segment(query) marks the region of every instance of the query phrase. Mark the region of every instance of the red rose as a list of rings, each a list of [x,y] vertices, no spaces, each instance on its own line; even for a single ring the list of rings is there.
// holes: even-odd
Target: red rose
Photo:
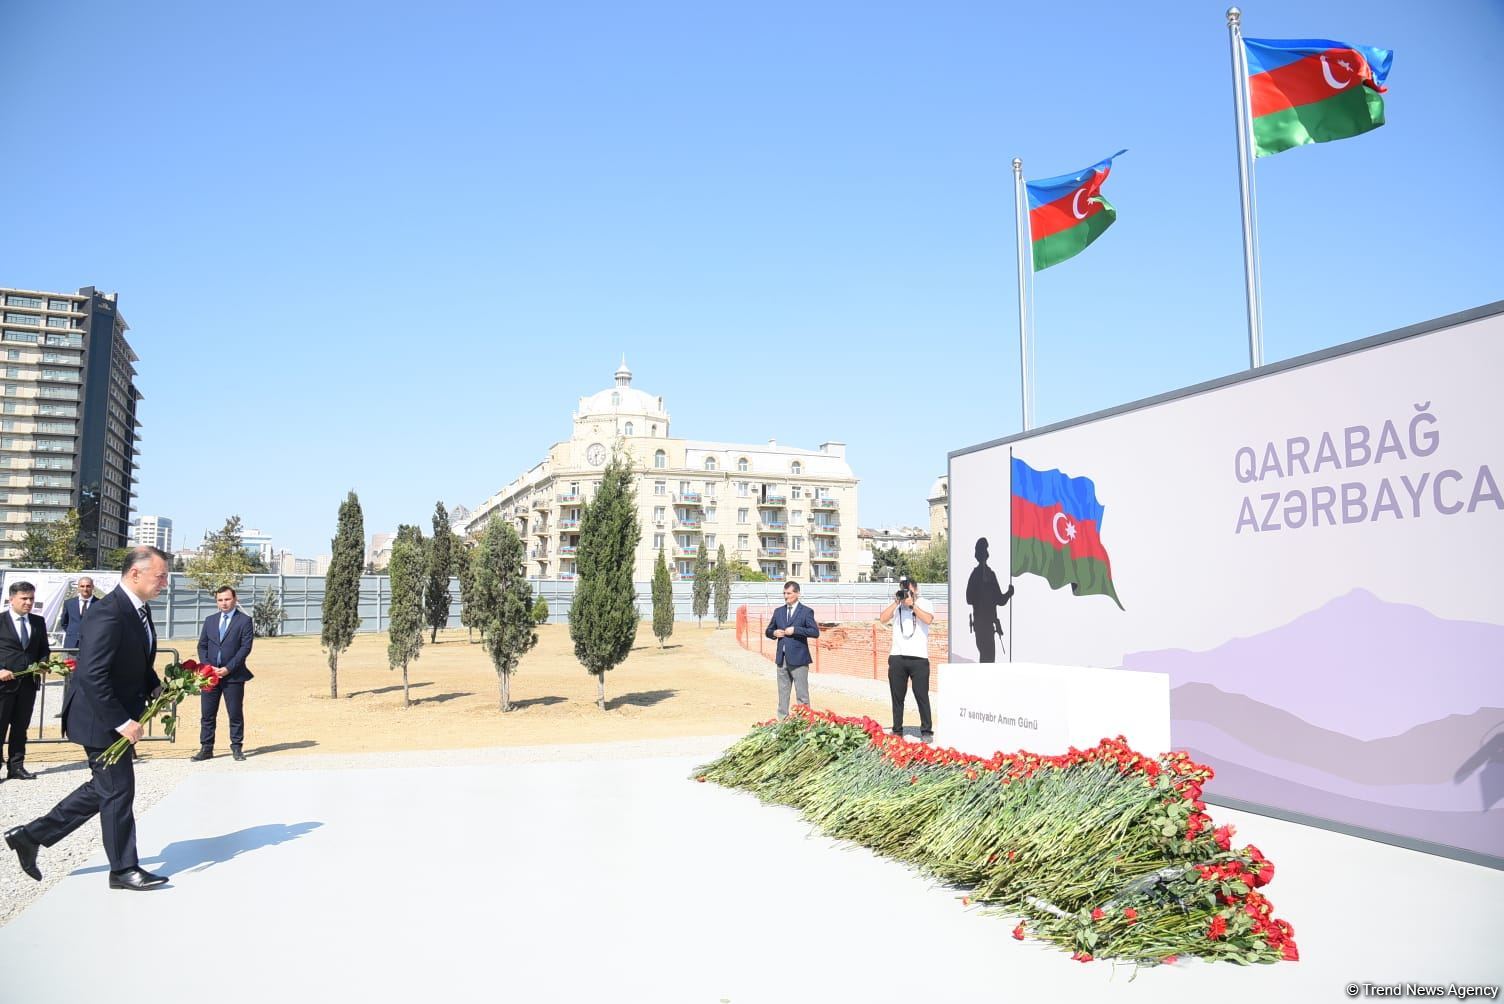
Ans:
[[[1178,961],[1178,955],[1170,955],[1165,957],[1160,962],[1167,965],[1174,964]]]
[[[1271,862],[1265,861],[1254,874],[1252,884],[1256,887],[1261,887],[1266,885],[1273,879],[1275,868]]]
[[[1226,922],[1222,916],[1218,913],[1213,919],[1209,928],[1207,936],[1209,940],[1217,940],[1225,936],[1226,932]]]
[[[1283,960],[1288,961],[1299,961],[1299,954],[1296,944],[1292,941],[1286,940],[1281,947]]]
[[[1023,922],[1021,922],[1012,930],[1012,936],[1017,940],[1024,940],[1025,927]]]
[[[1099,922],[1105,918],[1105,912],[1100,908],[1094,908],[1091,913],[1091,918],[1093,922]]]
[[[1129,907],[1124,909],[1123,914],[1124,917],[1131,922],[1136,922],[1138,915],[1136,909]]]
[[[971,904],[971,900],[969,896],[963,896],[961,900],[963,906],[968,906]]]
[[[1093,957],[1090,953],[1084,952],[1077,952],[1071,957],[1075,960],[1084,963],[1093,961]]]
[[[1230,850],[1231,840],[1234,829],[1231,825],[1225,825],[1215,829],[1214,833],[1214,837],[1219,847],[1225,851]]]

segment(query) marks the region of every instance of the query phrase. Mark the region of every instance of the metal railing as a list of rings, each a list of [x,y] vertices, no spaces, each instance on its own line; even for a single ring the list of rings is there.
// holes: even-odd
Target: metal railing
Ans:
[[[61,722],[59,726],[59,736],[47,737],[45,733],[48,720],[46,712],[46,697],[49,686],[48,676],[41,676],[36,711],[36,734],[28,738],[28,743],[55,744],[76,742],[61,735]],[[146,732],[138,742],[176,742],[176,736],[155,735],[156,718],[146,722]],[[171,653],[172,662],[180,661],[179,650],[173,647],[159,647],[156,654]],[[64,696],[72,676],[67,679],[53,683]],[[55,649],[53,655],[76,655],[78,649]],[[168,714],[175,714],[178,704],[174,704],[166,710]],[[54,718],[62,718],[60,709]]]

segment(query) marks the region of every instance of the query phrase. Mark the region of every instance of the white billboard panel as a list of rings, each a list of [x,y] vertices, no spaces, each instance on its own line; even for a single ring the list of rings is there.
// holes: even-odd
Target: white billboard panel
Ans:
[[[1170,674],[1173,741],[1218,770],[1209,793],[1504,863],[1504,480],[1504,307],[1503,303],[1437,322],[1419,333],[1401,332],[1099,416],[951,455],[951,660],[986,661],[988,632],[996,659],[1116,667]],[[999,591],[982,588],[978,543],[983,540]]]

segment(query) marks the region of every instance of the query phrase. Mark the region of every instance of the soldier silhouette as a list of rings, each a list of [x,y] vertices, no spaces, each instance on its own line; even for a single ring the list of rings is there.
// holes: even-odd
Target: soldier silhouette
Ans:
[[[996,662],[994,636],[1000,641],[1003,633],[998,615],[998,608],[1007,604],[1015,592],[1011,582],[1005,594],[1001,589],[996,573],[988,566],[989,546],[986,537],[980,537],[975,544],[975,556],[978,564],[969,577],[966,590],[966,603],[971,607],[970,628],[974,635],[980,664]]]

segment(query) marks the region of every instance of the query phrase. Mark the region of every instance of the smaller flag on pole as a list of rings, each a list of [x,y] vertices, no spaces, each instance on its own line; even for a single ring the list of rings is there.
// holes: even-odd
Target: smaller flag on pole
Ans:
[[[1393,50],[1320,39],[1246,39],[1244,43],[1247,58],[1249,102],[1256,157],[1270,156],[1299,146],[1348,138],[1376,129],[1385,123],[1384,86],[1392,62]]]
[[[1028,213],[1034,271],[1040,271],[1077,255],[1098,238],[1116,219],[1116,209],[1101,195],[1101,188],[1110,173],[1112,161],[1127,151],[1121,151],[1078,173],[1027,183]]]

